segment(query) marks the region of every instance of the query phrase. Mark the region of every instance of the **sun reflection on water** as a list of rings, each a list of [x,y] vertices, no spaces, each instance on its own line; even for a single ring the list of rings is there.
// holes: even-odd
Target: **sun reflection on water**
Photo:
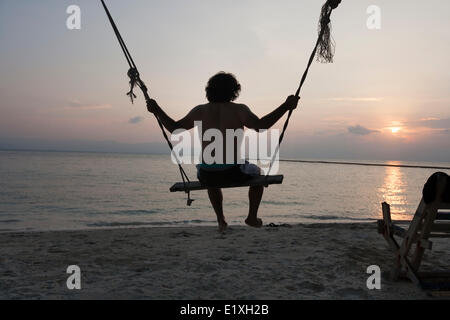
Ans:
[[[391,205],[392,220],[409,220],[410,216],[406,210],[407,204],[405,196],[405,190],[407,186],[406,180],[403,173],[402,168],[396,167],[386,167],[385,171],[385,175],[383,185],[379,189],[380,195],[383,200]],[[400,162],[394,161],[390,161],[386,164],[393,165],[400,164]]]

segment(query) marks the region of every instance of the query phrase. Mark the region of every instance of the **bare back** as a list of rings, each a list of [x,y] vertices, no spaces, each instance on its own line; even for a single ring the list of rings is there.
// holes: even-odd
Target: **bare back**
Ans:
[[[192,110],[195,121],[202,121],[202,135],[204,135],[205,131],[209,129],[217,129],[221,132],[224,139],[223,144],[223,163],[227,163],[226,158],[227,151],[225,142],[226,134],[226,130],[229,129],[235,130],[242,129],[249,124],[249,120],[252,116],[257,117],[252,114],[246,105],[229,102],[227,103],[209,103],[198,106]],[[235,139],[234,144],[234,162],[236,162],[237,151],[240,147]],[[213,141],[202,141],[202,152],[209,144]]]

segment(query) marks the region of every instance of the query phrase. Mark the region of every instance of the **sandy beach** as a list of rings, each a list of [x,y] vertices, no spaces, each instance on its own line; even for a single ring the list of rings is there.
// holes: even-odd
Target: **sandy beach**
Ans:
[[[233,225],[225,234],[219,234],[214,227],[146,228],[77,231],[59,231],[0,234],[0,299],[7,299],[415,299],[430,298],[427,294],[408,281],[390,282],[383,278],[380,290],[367,290],[366,283],[368,276],[366,270],[369,265],[379,265],[382,271],[388,271],[393,261],[393,256],[382,237],[378,234],[374,223],[356,224],[318,224],[256,229]],[[426,266],[444,269],[449,265],[449,242],[436,240],[433,251],[426,256]],[[67,275],[66,270],[69,265],[78,265],[81,270],[81,290],[68,290],[66,286]]]

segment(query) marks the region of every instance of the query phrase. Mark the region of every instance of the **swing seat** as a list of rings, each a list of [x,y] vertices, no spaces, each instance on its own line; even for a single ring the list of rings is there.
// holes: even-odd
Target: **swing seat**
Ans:
[[[275,184],[282,184],[284,175],[271,175],[267,176],[261,175],[252,178],[244,182],[233,182],[225,184],[218,185],[214,185],[215,188],[231,188],[253,186],[264,186],[268,187],[268,185]],[[194,181],[192,182],[185,182],[187,183],[179,182],[175,183],[171,188],[170,186],[170,192],[178,192],[180,191],[185,192],[199,190],[204,190],[208,188],[208,186],[200,183],[199,181]]]

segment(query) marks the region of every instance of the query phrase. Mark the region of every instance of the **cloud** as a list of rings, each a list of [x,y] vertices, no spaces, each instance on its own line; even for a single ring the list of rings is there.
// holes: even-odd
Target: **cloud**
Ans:
[[[144,118],[140,116],[135,116],[137,117],[134,117],[130,119],[129,119],[128,123],[132,124],[136,124],[144,120]]]
[[[389,160],[424,161],[437,161],[444,162],[450,160],[450,142],[449,135],[441,134],[432,136],[428,135],[422,135],[412,140],[392,139],[392,136],[380,134],[375,134],[368,136],[360,136],[348,133],[343,134],[320,136],[309,134],[299,135],[291,134],[287,135],[282,148],[280,158],[328,159]]]
[[[434,129],[442,129],[449,130],[450,128],[450,118],[438,119],[440,118],[424,118],[426,119],[422,119],[415,121],[411,121],[406,124],[411,127],[422,127]]]
[[[378,132],[380,131],[376,130],[369,129],[359,125],[355,125],[357,126],[351,126],[347,128],[349,133],[351,133],[357,135],[369,135],[369,134]]]
[[[328,99],[331,101],[346,102],[376,102],[381,101],[384,99],[381,97],[334,97],[336,98],[332,98]]]
[[[84,103],[78,100],[70,100],[67,105],[66,108],[71,109],[78,109],[89,110],[104,109],[108,109],[112,107],[110,104],[98,104]]]

